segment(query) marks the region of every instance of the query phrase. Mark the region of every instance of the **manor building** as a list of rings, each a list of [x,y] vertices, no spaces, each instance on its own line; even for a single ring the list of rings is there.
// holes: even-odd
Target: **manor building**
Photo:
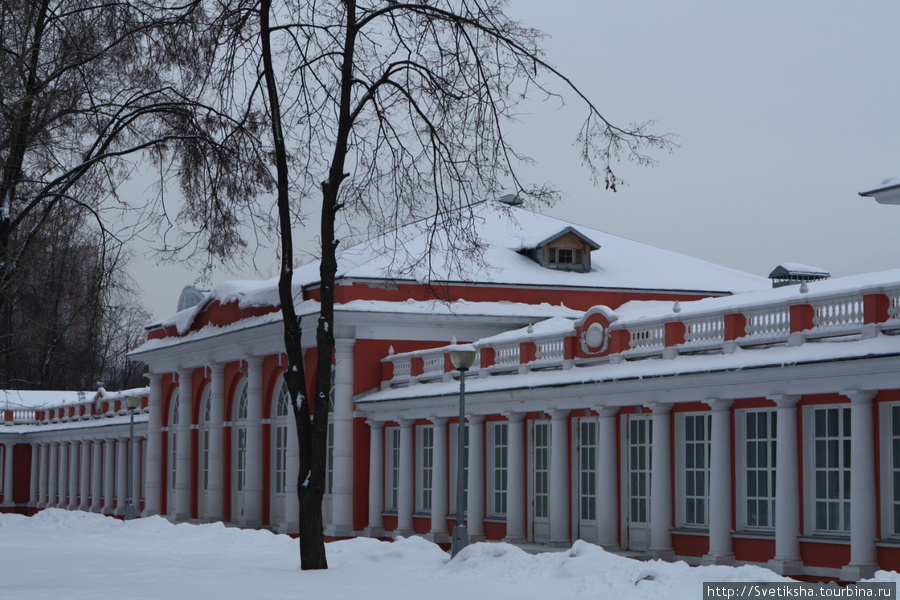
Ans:
[[[560,546],[582,539],[638,556],[684,559],[693,564],[760,564],[790,576],[854,581],[900,564],[900,270],[776,286],[761,278],[509,206],[484,202],[474,220],[485,246],[481,268],[455,274],[452,261],[432,261],[433,272],[397,277],[397,263],[418,255],[427,234],[414,227],[348,250],[340,257],[335,312],[335,353],[325,518],[328,537],[419,535],[446,544],[455,521],[459,376],[447,356],[454,339],[476,349],[476,362],[466,375],[466,518],[470,538]],[[148,328],[148,341],[131,355],[149,365],[149,389],[111,394],[104,390],[76,402],[28,401],[6,411],[0,428],[2,509],[29,513],[52,505],[121,515],[128,492],[124,483],[128,456],[126,395],[146,396],[136,415],[136,475],[131,493],[143,515],[161,514],[182,522],[219,521],[292,533],[297,530],[297,445],[282,374],[287,365],[275,280],[217,285],[200,303]],[[302,319],[309,379],[314,380],[314,330],[320,297],[315,264],[295,271],[296,308]]]

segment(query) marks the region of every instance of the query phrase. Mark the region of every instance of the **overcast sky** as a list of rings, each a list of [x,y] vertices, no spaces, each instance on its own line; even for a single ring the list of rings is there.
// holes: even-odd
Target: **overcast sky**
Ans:
[[[900,4],[897,0],[787,1],[511,0],[510,15],[547,32],[547,59],[568,75],[615,124],[656,120],[655,132],[676,134],[677,150],[654,155],[658,163],[653,169],[624,164],[617,171],[630,184],[614,193],[592,187],[572,145],[582,113],[550,105],[528,106],[513,136],[524,151],[538,160],[538,165],[524,173],[524,180],[555,183],[564,198],[548,213],[618,235],[765,276],[780,262],[795,262],[823,268],[838,276],[900,267],[900,206],[884,206],[857,194],[900,172]],[[156,319],[173,313],[181,287],[194,283],[196,274],[186,269],[138,262],[135,273],[145,292],[144,303]],[[216,273],[213,284],[228,278],[262,278],[276,273],[260,260],[261,272]]]

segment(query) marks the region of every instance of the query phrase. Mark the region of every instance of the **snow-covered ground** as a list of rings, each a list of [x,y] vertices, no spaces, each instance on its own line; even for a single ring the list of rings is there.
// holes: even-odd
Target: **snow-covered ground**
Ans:
[[[172,524],[159,516],[127,522],[87,513],[48,509],[31,518],[8,514],[0,515],[0,598],[69,600],[124,599],[183,599],[212,598],[220,600],[328,598],[332,600],[365,600],[514,598],[518,600],[563,598],[682,599],[699,600],[703,581],[777,581],[783,578],[759,567],[690,567],[683,563],[642,562],[610,554],[591,544],[577,542],[570,550],[532,555],[504,543],[477,543],[465,549],[453,562],[438,546],[417,537],[389,542],[361,538],[327,544],[329,567],[328,571],[300,571],[297,541],[267,532],[226,528],[220,523],[204,525]],[[897,573],[879,572],[876,580],[897,581]]]

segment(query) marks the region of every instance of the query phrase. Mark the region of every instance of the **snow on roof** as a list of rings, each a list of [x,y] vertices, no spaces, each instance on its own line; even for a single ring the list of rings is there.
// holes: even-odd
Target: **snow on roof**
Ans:
[[[476,206],[474,224],[478,238],[484,243],[482,266],[470,265],[468,272],[462,272],[454,256],[435,256],[433,261],[421,261],[432,242],[438,248],[453,248],[449,240],[435,240],[421,223],[411,224],[396,231],[346,249],[338,257],[338,277],[353,279],[395,279],[400,272],[411,272],[408,278],[425,281],[606,289],[627,289],[734,293],[767,288],[770,284],[767,279],[551,217],[497,202],[484,202]],[[175,325],[180,333],[186,333],[197,314],[216,300],[223,304],[235,302],[242,308],[279,305],[276,277],[265,281],[229,281],[218,285],[197,305],[158,322],[162,327]],[[519,252],[571,230],[601,247],[591,253],[592,267],[591,272],[577,272],[544,268]],[[314,262],[296,268],[293,275],[294,297],[302,297],[302,287],[319,282],[319,265]]]

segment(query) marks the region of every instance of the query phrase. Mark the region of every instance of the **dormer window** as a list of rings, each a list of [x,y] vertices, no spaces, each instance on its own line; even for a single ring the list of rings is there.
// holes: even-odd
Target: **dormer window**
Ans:
[[[586,272],[591,270],[591,251],[599,249],[599,245],[584,236],[572,227],[568,227],[542,242],[533,248],[520,250],[520,252],[531,258],[544,267],[554,269]]]

